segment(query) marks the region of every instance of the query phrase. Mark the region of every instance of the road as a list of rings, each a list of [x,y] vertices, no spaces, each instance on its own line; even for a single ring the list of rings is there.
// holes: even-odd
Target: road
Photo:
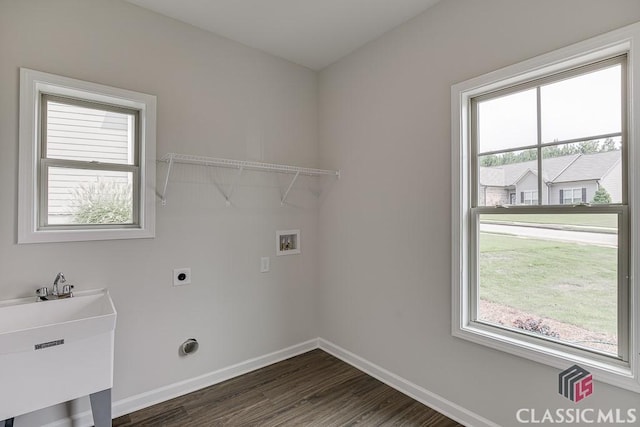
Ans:
[[[520,226],[496,224],[480,224],[480,231],[485,232],[517,235],[517,236],[550,240],[554,240],[579,243],[592,244],[600,246],[617,247],[617,240],[618,238],[616,234],[609,234],[579,231],[558,230],[554,229]]]

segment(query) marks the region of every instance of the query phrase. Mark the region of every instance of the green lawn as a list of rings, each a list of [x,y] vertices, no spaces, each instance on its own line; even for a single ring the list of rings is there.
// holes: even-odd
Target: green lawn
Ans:
[[[551,318],[596,332],[617,334],[617,249],[611,248],[516,237],[512,236],[480,233],[480,298],[519,309],[541,317]]]
[[[530,223],[571,225],[588,226],[611,228],[617,228],[617,215],[613,214],[520,214],[516,215],[512,214],[483,214],[481,218],[483,220]]]

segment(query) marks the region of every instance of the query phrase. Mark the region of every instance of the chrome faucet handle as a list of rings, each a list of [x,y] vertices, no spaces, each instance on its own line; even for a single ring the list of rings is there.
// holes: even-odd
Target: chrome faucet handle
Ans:
[[[37,289],[36,292],[37,297],[36,300],[37,302],[47,300],[48,298],[48,289],[47,287],[44,287]]]
[[[74,285],[73,285],[68,284],[63,286],[63,295],[66,295],[73,296],[72,288],[73,289],[74,289]]]

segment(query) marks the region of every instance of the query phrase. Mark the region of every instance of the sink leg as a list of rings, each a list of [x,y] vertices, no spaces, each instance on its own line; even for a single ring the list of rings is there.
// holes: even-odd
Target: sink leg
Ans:
[[[95,427],[112,427],[111,398],[111,389],[107,389],[90,395],[90,400]]]
[[[14,418],[10,418],[3,421],[2,420],[2,424],[5,426],[3,427],[13,427],[14,425]]]

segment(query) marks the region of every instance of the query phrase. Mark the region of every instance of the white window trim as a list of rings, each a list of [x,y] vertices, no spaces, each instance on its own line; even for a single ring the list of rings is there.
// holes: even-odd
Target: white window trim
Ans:
[[[596,380],[611,384],[629,390],[640,392],[640,360],[639,356],[640,332],[639,324],[640,290],[634,273],[640,268],[640,236],[638,228],[640,221],[639,207],[640,197],[640,140],[640,119],[634,119],[634,105],[640,105],[640,47],[640,22],[631,25],[452,86],[452,325],[452,332],[454,336],[560,369],[564,369],[571,364],[578,364],[590,370]],[[625,53],[627,54],[627,85],[629,93],[627,110],[628,152],[628,187],[630,218],[629,238],[630,242],[630,309],[629,313],[630,351],[628,363],[596,357],[590,357],[564,350],[562,346],[542,345],[540,340],[530,339],[523,335],[506,331],[497,333],[489,328],[482,328],[471,322],[469,316],[470,238],[470,164],[471,160],[469,122],[469,101],[473,96],[535,79],[539,77]]]
[[[155,237],[155,184],[156,130],[156,97],[154,96],[23,68],[20,68],[20,75],[19,170],[18,213],[18,243],[32,243],[147,238]],[[140,177],[142,181],[139,204],[140,212],[140,223],[138,227],[128,228],[81,229],[74,230],[64,229],[39,229],[38,212],[38,198],[39,128],[40,103],[42,93],[64,96],[121,106],[140,110]]]

